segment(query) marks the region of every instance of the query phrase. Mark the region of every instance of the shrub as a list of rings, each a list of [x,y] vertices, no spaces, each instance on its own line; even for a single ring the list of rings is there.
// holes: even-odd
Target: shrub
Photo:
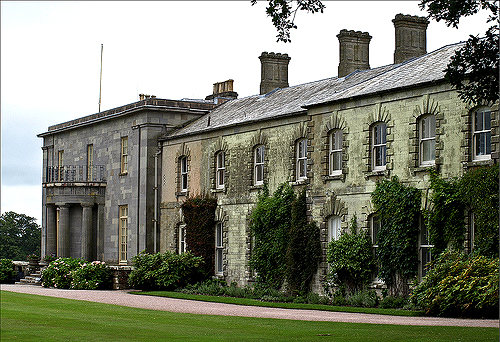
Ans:
[[[179,287],[183,287],[189,284],[194,284],[206,278],[206,273],[203,269],[204,262],[202,257],[198,257],[189,252],[178,254],[167,251],[166,253],[149,254],[142,252],[133,258],[135,269],[129,274],[129,284],[136,289],[149,290],[172,290]]]
[[[489,258],[477,255],[467,256],[455,251],[446,250],[435,260],[431,262],[431,267],[423,281],[413,290],[410,299],[414,305],[421,307],[428,314],[442,316],[498,316],[499,286],[498,258]]]
[[[348,293],[353,293],[363,290],[370,281],[375,268],[375,263],[372,248],[372,243],[366,234],[362,232],[357,232],[356,217],[355,215],[351,221],[350,233],[341,235],[339,239],[329,243],[327,253],[327,260],[329,265],[329,269],[327,279],[328,284],[332,283],[340,288],[345,288]]]
[[[0,283],[13,283],[13,279],[17,276],[16,272],[14,271],[14,267],[13,263],[11,259],[0,259]]]
[[[71,286],[72,289],[84,289],[88,290],[103,289],[110,289],[112,286],[112,273],[110,269],[104,262],[98,261],[94,261],[90,263],[84,263],[79,267],[71,271],[71,275],[72,279]]]
[[[381,308],[402,308],[406,306],[408,302],[408,299],[406,298],[401,297],[387,296],[380,301],[379,306]]]
[[[362,290],[364,291],[359,291],[354,293],[347,296],[346,300],[348,305],[356,307],[376,307],[378,304],[378,298],[376,292],[372,290]]]
[[[45,287],[53,287],[67,289],[71,288],[72,278],[71,270],[72,271],[80,267],[84,262],[82,259],[66,258],[59,258],[54,261],[50,263],[48,267],[42,272],[42,285]]]

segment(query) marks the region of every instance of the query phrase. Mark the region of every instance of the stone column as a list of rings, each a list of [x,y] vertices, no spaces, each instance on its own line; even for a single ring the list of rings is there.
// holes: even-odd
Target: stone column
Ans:
[[[63,204],[58,206],[60,210],[59,219],[59,228],[58,251],[58,257],[69,257],[70,251],[69,244],[70,246],[69,235],[69,220],[70,222],[69,210],[70,204]]]
[[[91,253],[92,231],[92,213],[93,203],[82,203],[83,210],[82,217],[82,221],[81,244],[81,258],[87,261],[91,261],[90,259],[92,258]]]
[[[57,254],[57,233],[56,210],[56,206],[47,204],[46,207],[47,211],[46,232],[46,250],[45,255],[49,255],[52,253]]]

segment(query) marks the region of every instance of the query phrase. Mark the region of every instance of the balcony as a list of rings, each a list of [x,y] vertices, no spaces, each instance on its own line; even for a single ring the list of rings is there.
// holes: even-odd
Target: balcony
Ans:
[[[97,165],[90,167],[86,165],[66,165],[64,166],[50,166],[46,167],[43,183],[45,185],[51,183],[51,184],[58,183],[72,183],[67,185],[77,185],[73,183],[81,183],[83,185],[87,185],[85,183],[105,183],[105,167],[101,165]]]

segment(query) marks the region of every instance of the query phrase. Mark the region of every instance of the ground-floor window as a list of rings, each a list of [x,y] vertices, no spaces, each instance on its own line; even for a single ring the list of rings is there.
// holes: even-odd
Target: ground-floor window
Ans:
[[[185,253],[187,249],[187,246],[185,241],[186,237],[186,225],[184,224],[180,224],[178,230],[178,250],[179,254]]]
[[[119,260],[120,264],[127,264],[127,252],[128,230],[128,205],[123,205],[119,207]]]
[[[216,224],[215,239],[215,272],[218,276],[223,274],[223,224],[220,222]]]

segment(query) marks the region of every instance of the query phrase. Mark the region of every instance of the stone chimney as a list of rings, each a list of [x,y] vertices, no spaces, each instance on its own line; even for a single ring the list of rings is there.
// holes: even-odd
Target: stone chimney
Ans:
[[[372,37],[367,32],[363,32],[343,29],[336,37],[339,39],[340,49],[339,55],[340,59],[338,70],[338,77],[343,77],[357,70],[363,70],[370,69],[369,60],[369,44]]]
[[[215,104],[220,104],[226,102],[230,100],[237,99],[238,95],[237,93],[233,91],[233,84],[234,80],[231,79],[223,82],[218,82],[213,84],[213,94],[206,97],[205,100],[214,100]]]
[[[289,86],[288,81],[288,65],[291,58],[287,54],[262,52],[261,56],[259,56],[261,63],[261,74],[260,93],[261,95],[266,94],[277,88],[285,88]]]
[[[397,14],[395,18],[392,21],[395,27],[395,40],[394,63],[396,64],[401,63],[411,58],[420,56],[426,54],[426,31],[429,21],[424,17],[413,16],[409,15]]]

